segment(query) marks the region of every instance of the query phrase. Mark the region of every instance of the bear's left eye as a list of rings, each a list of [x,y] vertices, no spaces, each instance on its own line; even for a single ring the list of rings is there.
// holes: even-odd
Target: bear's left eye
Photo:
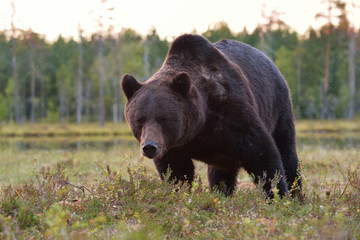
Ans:
[[[165,123],[167,121],[167,117],[163,116],[159,116],[161,117],[157,117],[156,119],[158,123]]]

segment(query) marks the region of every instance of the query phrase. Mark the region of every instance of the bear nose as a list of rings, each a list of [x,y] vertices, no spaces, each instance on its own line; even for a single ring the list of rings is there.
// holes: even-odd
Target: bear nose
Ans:
[[[151,158],[155,157],[158,147],[156,143],[152,141],[148,141],[144,142],[144,143],[142,147],[143,152],[146,157]]]

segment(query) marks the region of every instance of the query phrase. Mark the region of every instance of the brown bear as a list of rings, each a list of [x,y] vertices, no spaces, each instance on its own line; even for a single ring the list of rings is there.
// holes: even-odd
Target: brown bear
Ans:
[[[264,189],[268,196],[272,197],[271,182],[278,175],[277,188],[281,197],[294,186],[301,190],[301,180],[296,150],[294,120],[290,95],[287,83],[273,62],[261,52],[246,44],[231,40],[224,40],[213,44],[199,35],[186,34],[175,39],[170,48],[163,66],[145,83],[139,83],[133,76],[125,74],[120,83],[126,96],[125,117],[134,135],[140,144],[143,155],[153,160],[161,178],[171,169],[170,180],[191,182],[194,178],[194,166],[192,159],[202,161],[208,165],[207,173],[210,188],[220,191],[229,196],[234,190],[239,169],[243,168],[254,177],[255,183],[262,181]]]

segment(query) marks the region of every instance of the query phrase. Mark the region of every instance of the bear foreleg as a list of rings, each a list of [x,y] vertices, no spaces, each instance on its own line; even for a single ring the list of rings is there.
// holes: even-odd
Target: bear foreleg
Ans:
[[[191,185],[194,178],[194,174],[195,168],[193,163],[190,157],[185,156],[178,151],[173,149],[168,151],[164,156],[158,159],[154,159],[154,162],[161,179],[164,180],[164,178],[170,171],[170,175],[167,180],[170,182],[174,182],[175,184],[179,183],[183,183],[187,182]]]

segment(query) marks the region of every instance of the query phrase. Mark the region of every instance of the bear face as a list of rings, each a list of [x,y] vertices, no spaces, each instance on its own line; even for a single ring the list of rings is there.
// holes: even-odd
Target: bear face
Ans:
[[[181,72],[165,80],[163,79],[168,77],[160,75],[144,84],[137,82],[135,78],[130,75],[125,75],[122,79],[121,84],[128,101],[125,107],[125,113],[126,119],[134,135],[139,142],[142,150],[142,154],[149,158],[157,158],[161,157],[170,149],[186,142],[188,137],[192,135],[188,132],[194,128],[190,126],[196,124],[196,120],[199,116],[192,106],[198,97],[196,89],[192,86],[189,74],[185,72]],[[194,120],[193,115],[197,115]]]

